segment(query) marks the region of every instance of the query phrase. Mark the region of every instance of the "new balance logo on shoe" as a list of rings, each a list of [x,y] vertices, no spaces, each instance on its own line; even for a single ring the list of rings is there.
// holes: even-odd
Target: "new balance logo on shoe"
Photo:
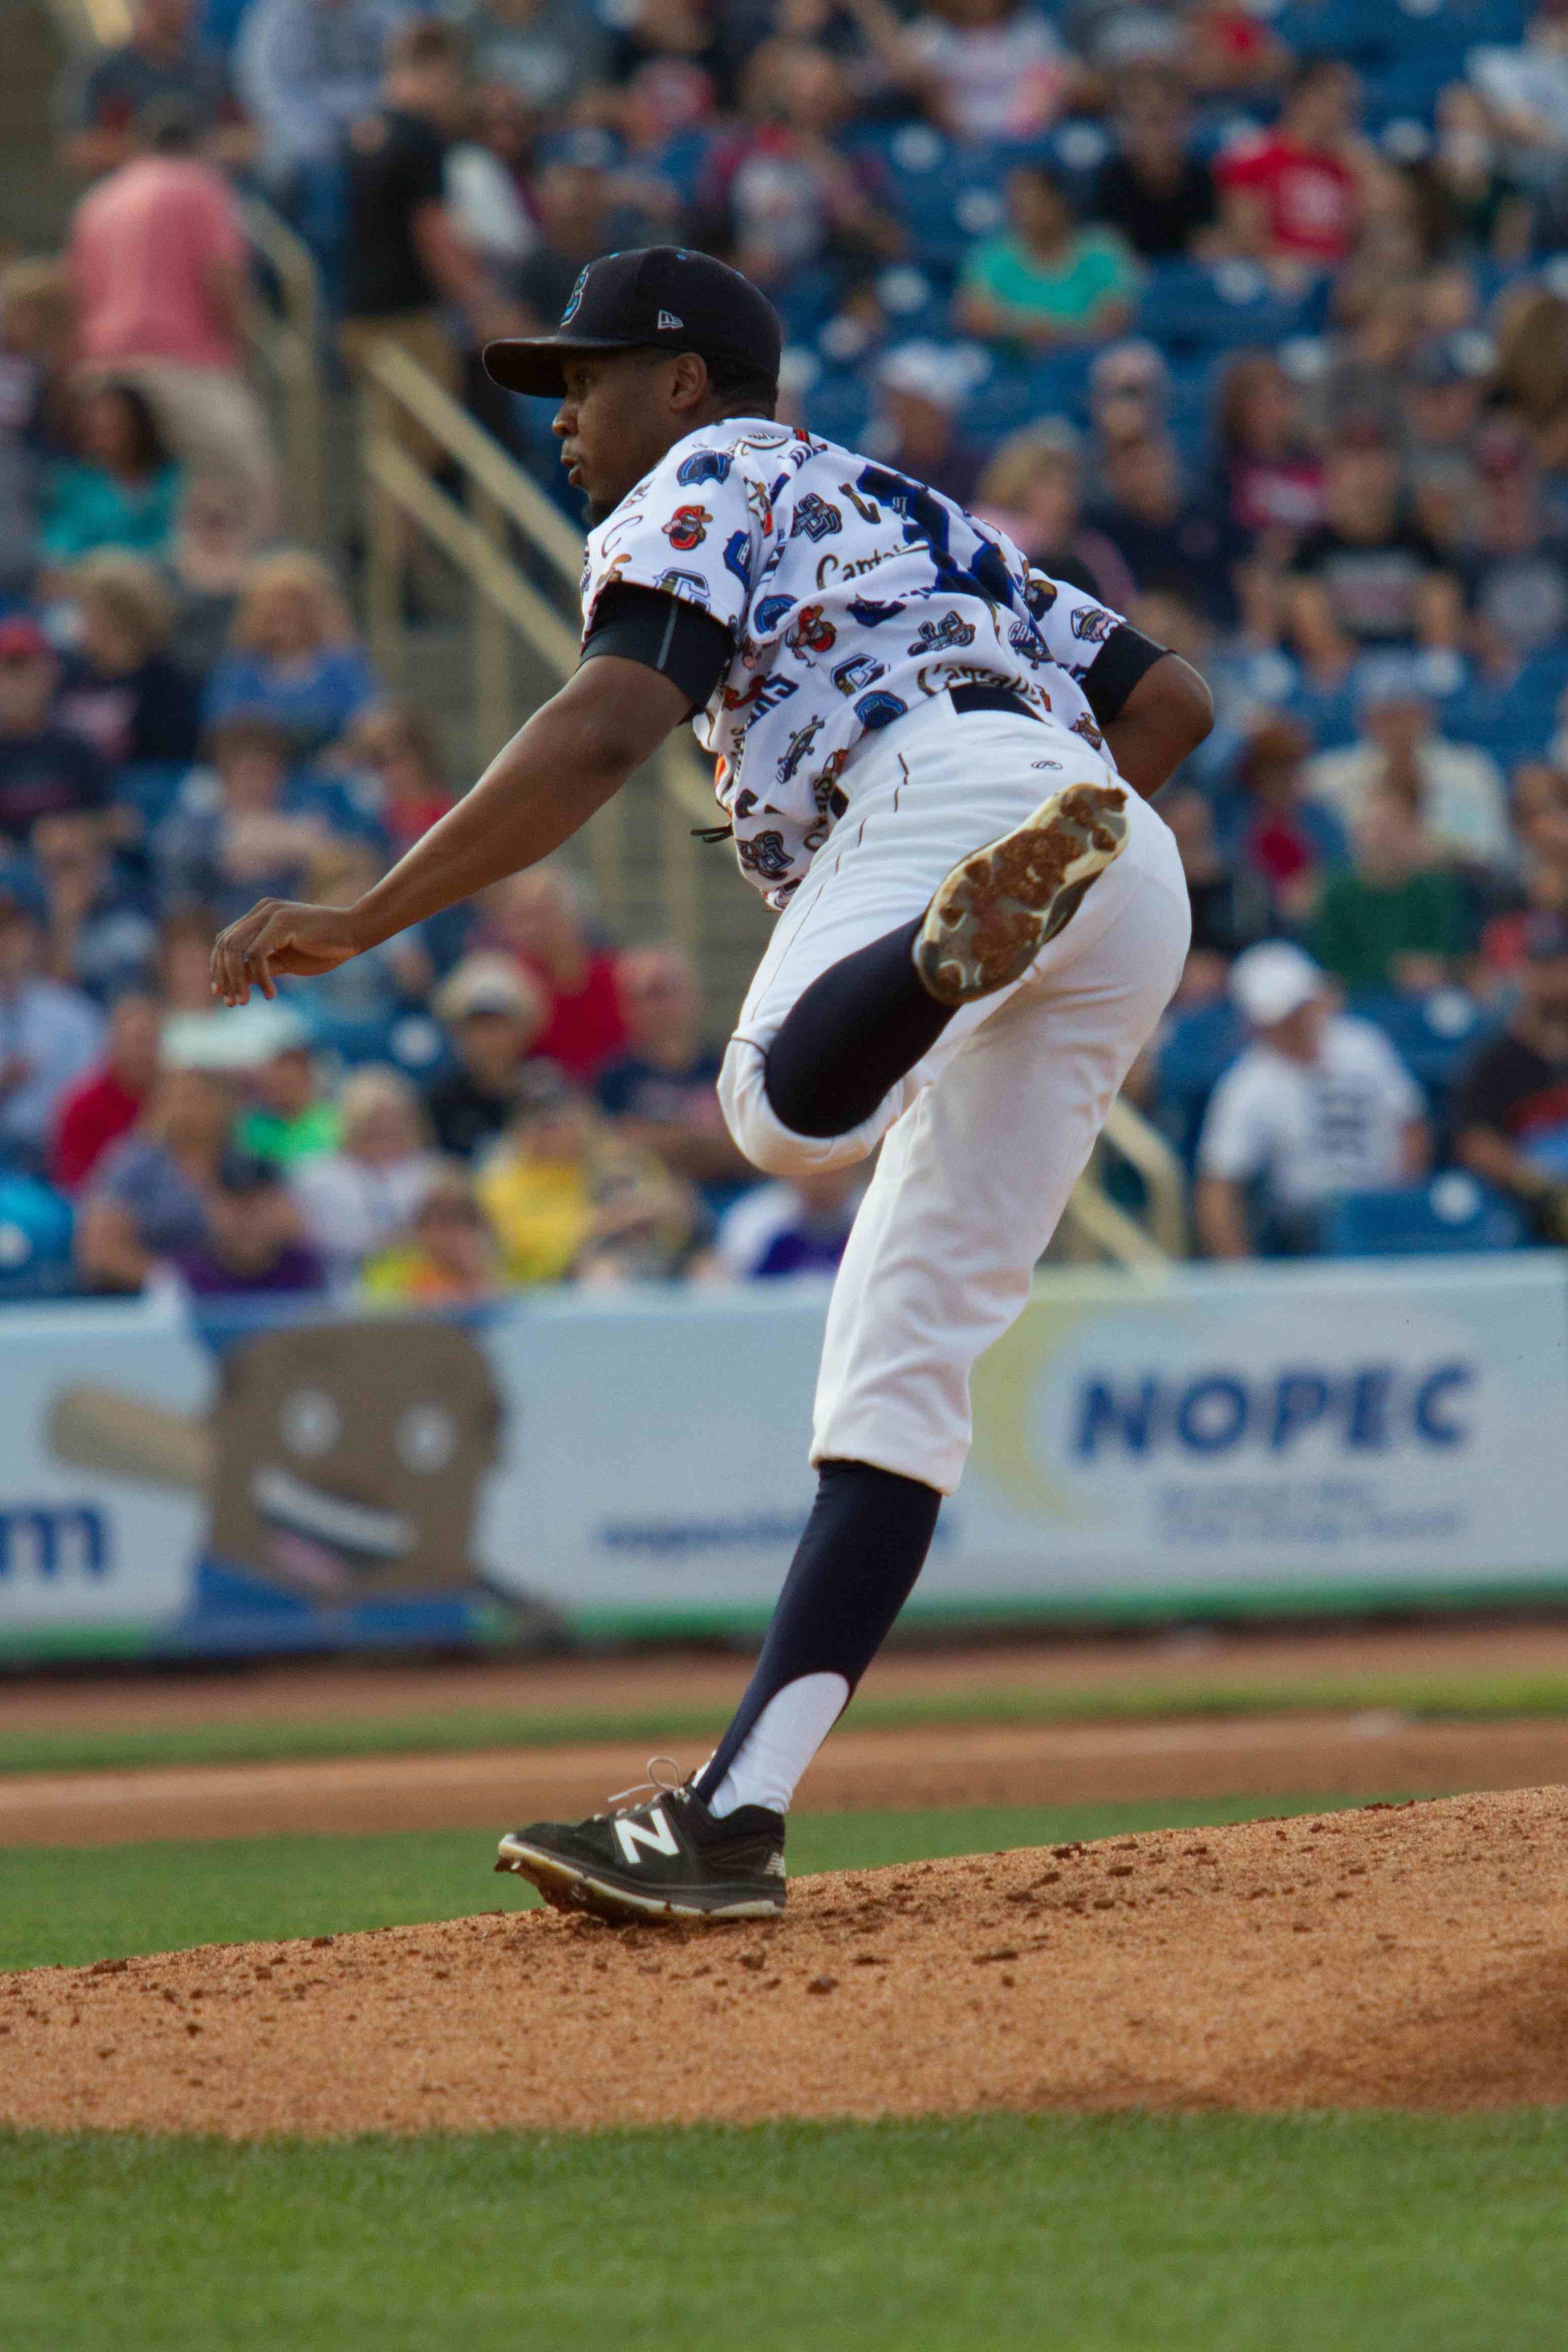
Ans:
[[[656,1805],[647,1810],[647,1826],[630,1817],[616,1818],[614,1828],[626,1863],[640,1867],[642,1857],[638,1846],[673,1857],[680,1852],[678,1843],[662,1808]]]
[[[667,310],[661,309],[658,315],[658,330],[661,331],[680,331],[685,323],[680,318]]]

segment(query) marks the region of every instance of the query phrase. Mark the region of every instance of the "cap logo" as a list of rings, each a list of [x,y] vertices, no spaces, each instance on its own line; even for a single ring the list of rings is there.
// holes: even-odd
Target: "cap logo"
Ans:
[[[561,323],[563,327],[572,320],[580,307],[590,271],[591,265],[581,271],[574,284],[562,316]]]
[[[683,330],[684,321],[669,310],[661,308],[658,314],[657,326],[658,331],[670,331]]]

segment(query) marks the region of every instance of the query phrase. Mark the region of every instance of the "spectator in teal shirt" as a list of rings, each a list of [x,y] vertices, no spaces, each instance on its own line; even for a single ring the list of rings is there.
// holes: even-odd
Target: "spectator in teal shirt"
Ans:
[[[169,542],[183,477],[171,459],[150,404],[140,390],[110,383],[89,389],[79,396],[75,422],[81,458],[60,468],[47,505],[43,533],[46,553],[58,563],[68,563],[108,546],[161,556]]]
[[[1121,333],[1129,322],[1137,282],[1137,265],[1117,234],[1099,226],[1080,229],[1064,190],[1046,166],[1033,163],[1017,167],[1007,180],[1008,229],[974,248],[964,262],[958,299],[959,320],[965,332],[992,341],[1014,341],[1034,351],[1091,342]]]

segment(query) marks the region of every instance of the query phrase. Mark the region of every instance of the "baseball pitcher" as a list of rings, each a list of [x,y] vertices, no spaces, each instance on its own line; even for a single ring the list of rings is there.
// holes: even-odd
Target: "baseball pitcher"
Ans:
[[[286,974],[316,975],[560,847],[684,719],[710,755],[740,867],[780,916],[724,1057],[720,1097],[733,1139],[759,1170],[784,1176],[879,1157],[834,1287],[814,1412],[815,1501],[749,1688],[713,1757],[688,1781],[648,1784],[582,1824],[535,1823],[503,1839],[500,1858],[554,1901],[616,1918],[763,1916],[784,1906],[784,1817],[795,1787],[900,1612],[967,1455],[971,1367],[1013,1320],[1116,1092],[1176,986],[1189,939],[1188,897],[1173,836],[1147,802],[1211,725],[1208,693],[1194,670],[1079,592],[1034,572],[1009,541],[915,479],[774,419],[782,331],[771,304],[742,277],[702,254],[662,247],[604,257],[582,273],[556,333],[490,344],[485,365],[503,386],[557,398],[562,461],[589,503],[581,667],[505,747],[468,794],[353,906],[261,903],[216,942],[214,992],[233,1004]]]

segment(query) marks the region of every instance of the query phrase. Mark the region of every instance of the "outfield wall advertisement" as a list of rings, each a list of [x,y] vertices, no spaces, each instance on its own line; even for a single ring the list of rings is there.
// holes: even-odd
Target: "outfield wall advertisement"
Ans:
[[[109,1652],[213,1653],[502,1638],[540,1608],[584,1631],[751,1630],[775,1593],[813,1491],[804,1455],[825,1292],[794,1286],[732,1293],[561,1294],[464,1319],[195,1314],[181,1298],[7,1309],[0,1331],[7,1410],[0,1423],[0,1657]],[[975,1376],[975,1452],[912,1604],[927,1615],[1027,1617],[1299,1607],[1568,1588],[1568,1258],[1544,1252],[1494,1259],[1052,1274]]]

